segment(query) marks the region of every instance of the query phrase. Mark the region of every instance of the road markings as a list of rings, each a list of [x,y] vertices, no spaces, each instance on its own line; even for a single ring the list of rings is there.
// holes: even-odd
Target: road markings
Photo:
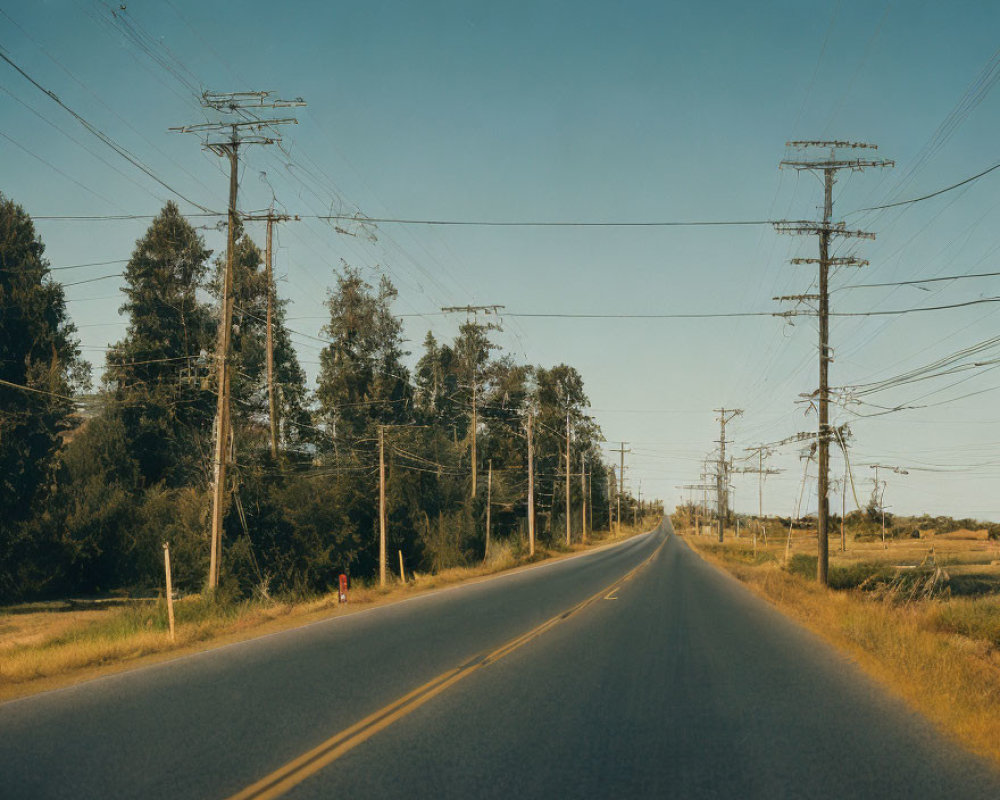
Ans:
[[[351,726],[232,796],[228,800],[270,800],[281,796],[349,751],[418,708],[459,681],[481,668],[497,661],[541,635],[559,623],[603,597],[607,599],[654,558],[666,542],[666,537],[650,556],[623,576],[583,601],[485,655],[476,657],[462,665],[443,673]]]

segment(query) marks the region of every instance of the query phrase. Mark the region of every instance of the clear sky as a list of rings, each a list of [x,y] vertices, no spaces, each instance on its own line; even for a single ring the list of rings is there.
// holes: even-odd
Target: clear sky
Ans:
[[[557,2],[246,2],[35,0],[1,5],[0,46],[24,70],[145,163],[175,190],[210,209],[224,208],[228,188],[223,165],[191,136],[166,129],[206,119],[195,92],[267,89],[309,102],[279,148],[249,148],[241,175],[240,208],[264,209],[272,198],[291,214],[353,213],[423,219],[637,221],[816,219],[823,191],[815,176],[777,168],[790,138],[874,141],[897,168],[839,176],[833,217],[878,234],[877,241],[846,242],[837,251],[870,259],[871,267],[833,275],[837,311],[875,311],[945,304],[1000,295],[997,276],[864,290],[843,286],[997,271],[999,171],[940,197],[877,213],[857,209],[927,194],[1000,162],[1000,98],[995,91],[1000,5],[994,2]],[[359,227],[306,220],[280,226],[276,265],[294,329],[315,336],[323,322],[325,292],[342,260],[395,281],[414,360],[427,329],[451,339],[460,320],[435,313],[444,305],[503,304],[509,313],[639,313],[781,311],[771,297],[810,291],[816,267],[789,265],[789,257],[817,255],[815,237],[781,236],[770,226],[666,228],[438,228],[379,225],[373,242]],[[507,353],[536,364],[570,363],[582,372],[596,417],[610,443],[630,441],[628,483],[673,506],[719,438],[714,407],[742,407],[745,415],[730,425],[731,452],[816,427],[815,417],[795,401],[817,387],[816,324],[811,318],[647,319],[552,319],[506,316],[500,340]],[[885,502],[897,510],[1000,519],[1000,371],[979,367],[864,397],[879,406],[928,405],[875,417],[873,405],[834,409],[834,422],[850,421],[856,437],[851,459],[862,500],[870,493],[872,462],[903,466],[910,474],[890,477]],[[98,140],[6,64],[0,64],[0,189],[36,216],[155,214],[172,195]],[[997,335],[999,302],[946,311],[833,319],[831,383],[840,386],[886,379]],[[126,260],[149,221],[37,221],[53,267]],[[120,278],[66,287],[87,356],[99,371],[105,347],[122,335]],[[768,465],[785,471],[766,482],[765,511],[786,514],[794,509],[804,463],[795,445],[778,451]],[[66,284],[117,273],[122,262],[56,272]],[[756,508],[756,478],[735,477],[738,509]],[[314,379],[320,343],[299,335],[300,357]],[[212,219],[198,219],[212,248],[225,247]],[[975,358],[996,359],[995,346]]]

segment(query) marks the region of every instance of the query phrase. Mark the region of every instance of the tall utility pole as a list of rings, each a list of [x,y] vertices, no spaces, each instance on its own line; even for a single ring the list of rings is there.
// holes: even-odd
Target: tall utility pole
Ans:
[[[585,453],[581,452],[581,494],[582,516],[582,531],[581,535],[583,544],[587,542],[587,484],[586,461],[586,457]]]
[[[691,492],[698,490],[705,492],[709,489],[715,488],[715,486],[705,483],[707,471],[702,473],[702,482],[698,483],[679,485],[674,487],[683,490],[687,490]],[[694,504],[693,497],[690,504],[695,508],[695,527],[696,533],[701,534],[700,523],[700,517],[705,515],[704,505],[700,507]]]
[[[529,544],[529,555],[533,557],[535,550],[535,512],[534,489],[533,452],[533,413],[529,409],[527,420],[526,430],[527,434],[527,444],[528,494],[527,501]]]
[[[614,482],[614,467],[612,464],[607,472],[608,492],[608,504],[609,526],[608,530],[610,535],[614,527],[613,520]]]
[[[379,571],[380,587],[384,588],[386,584],[387,562],[387,525],[386,502],[385,462],[384,451],[384,426],[379,424],[378,429],[379,461],[379,529],[380,533],[379,544]]]
[[[909,471],[897,466],[874,464],[869,467],[875,470],[874,477],[874,483],[872,501],[881,511],[882,533],[882,537],[883,549],[887,549],[885,530],[885,517],[884,494],[887,483],[883,480],[880,485],[878,473],[879,469],[890,471],[902,475],[907,475]],[[881,484],[881,494],[879,490]]]
[[[570,483],[571,475],[571,453],[570,449],[571,439],[570,414],[567,410],[566,419],[566,452],[565,456],[566,468],[565,495],[566,537],[566,544],[568,547],[571,543],[571,487]]]
[[[710,477],[708,465],[709,461],[707,458],[703,460],[703,469],[700,477],[703,485],[702,494],[703,495],[701,507],[702,517],[708,520],[708,494],[709,490],[716,487],[711,487],[708,482]]]
[[[641,482],[640,479],[637,496],[637,503],[633,513],[633,526],[637,525],[638,520],[642,518]]]
[[[490,546],[491,524],[491,505],[492,483],[492,459],[489,459],[488,466],[487,496],[486,513],[486,525],[485,552],[488,556]]]
[[[246,215],[242,216],[245,221],[266,221],[265,273],[267,298],[266,317],[266,360],[268,395],[270,434],[270,442],[272,458],[277,459],[278,453],[278,434],[279,424],[274,374],[273,317],[276,304],[276,294],[273,276],[273,223],[300,219],[298,216],[293,217],[285,214],[275,214],[272,207],[267,213]]]
[[[471,452],[471,497],[475,498],[477,494],[477,431],[478,425],[477,402],[477,388],[478,378],[477,373],[476,354],[470,352],[471,382],[472,399],[471,404],[472,419],[470,448]],[[477,317],[479,313],[498,316],[504,305],[493,305],[441,307],[441,312],[446,313],[465,312],[469,321],[485,330],[502,330],[500,323],[488,323],[480,326]]]
[[[714,411],[719,414],[720,429],[719,456],[717,464],[716,475],[718,527],[718,539],[720,543],[724,541],[724,526],[726,517],[728,513],[728,464],[726,460],[726,424],[736,417],[743,414],[743,409],[733,409],[719,408]]]
[[[621,511],[621,496],[623,492],[624,476],[625,467],[624,462],[625,454],[631,452],[630,448],[626,449],[625,445],[629,442],[621,442],[619,449],[612,449],[611,452],[616,452],[620,454],[620,468],[618,478],[618,483],[616,495],[617,504],[616,525],[616,533],[620,535]]]
[[[833,200],[832,195],[836,172],[842,169],[858,171],[871,167],[885,168],[894,166],[894,162],[880,159],[852,158],[838,158],[837,150],[877,149],[877,145],[865,143],[844,141],[791,141],[786,146],[798,149],[820,148],[830,151],[827,155],[812,159],[786,159],[781,162],[781,167],[822,172],[824,188],[824,211],[822,222],[800,221],[775,223],[777,232],[819,235],[819,259],[793,259],[793,263],[817,263],[819,270],[819,294],[786,298],[801,301],[818,300],[818,311],[786,312],[790,315],[819,313],[819,388],[816,393],[819,413],[818,448],[818,546],[817,581],[825,585],[828,581],[829,546],[828,540],[829,514],[829,443],[830,436],[829,415],[828,367],[833,358],[829,343],[829,272],[831,266],[864,266],[867,262],[853,257],[833,258],[829,255],[831,236],[848,238],[875,239],[874,233],[846,229],[845,223],[832,221]]]
[[[221,539],[225,507],[227,446],[230,434],[230,384],[229,365],[232,333],[234,236],[237,218],[238,170],[238,155],[240,146],[248,144],[273,144],[281,139],[264,135],[259,132],[285,124],[297,124],[296,118],[260,119],[253,115],[253,110],[304,106],[302,99],[288,100],[270,99],[270,91],[224,93],[204,92],[201,101],[203,107],[238,117],[228,121],[202,123],[170,128],[174,131],[207,135],[203,147],[229,160],[230,172],[227,248],[220,309],[220,323],[217,344],[217,383],[216,438],[213,461],[213,484],[210,563],[207,585],[210,593],[217,589],[221,558]],[[218,134],[228,134],[227,138],[217,139]]]
[[[759,522],[761,526],[764,542],[767,543],[766,523],[763,511],[763,487],[765,476],[768,475],[779,474],[781,470],[764,468],[764,458],[771,455],[773,451],[766,445],[760,445],[755,447],[745,448],[746,452],[757,456],[758,464],[756,468],[741,468],[738,472],[758,475]]]

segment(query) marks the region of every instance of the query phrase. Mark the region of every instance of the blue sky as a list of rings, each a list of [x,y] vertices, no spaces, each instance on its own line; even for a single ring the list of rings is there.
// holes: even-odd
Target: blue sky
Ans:
[[[285,149],[251,148],[241,173],[241,209],[264,209],[272,197],[291,213],[351,212],[412,218],[623,221],[812,218],[823,199],[813,176],[778,169],[786,140],[832,138],[877,142],[896,169],[842,175],[835,192],[835,217],[878,234],[876,242],[845,242],[840,251],[871,259],[870,268],[833,275],[835,310],[870,311],[944,304],[1000,294],[997,277],[878,289],[843,289],[846,285],[995,271],[999,172],[933,200],[876,213],[857,209],[925,194],[996,164],[1000,100],[989,83],[973,103],[958,105],[995,56],[1000,7],[990,2],[530,3],[365,2],[223,3],[170,0],[112,3],[61,0],[3,5],[0,44],[13,60],[186,196],[213,209],[225,204],[224,166],[192,137],[166,129],[206,118],[190,89],[267,89],[308,100],[296,126],[283,131]],[[293,327],[314,336],[322,323],[324,293],[342,260],[395,280],[414,354],[427,330],[450,339],[460,320],[434,314],[441,306],[499,302],[511,313],[654,313],[781,310],[771,296],[808,292],[816,269],[786,263],[791,256],[815,255],[815,239],[777,235],[770,226],[730,228],[437,228],[380,225],[376,241],[338,233],[321,221],[281,225],[276,262]],[[628,481],[673,505],[718,436],[712,408],[742,406],[746,415],[729,427],[736,451],[816,426],[796,400],[816,387],[816,324],[803,316],[792,325],[767,316],[741,319],[605,320],[506,318],[501,344],[520,359],[546,365],[564,361],[581,369],[598,420],[609,440],[632,442]],[[910,474],[891,478],[885,502],[898,510],[1000,518],[998,436],[1000,373],[979,369],[874,395],[875,404],[939,405],[861,419],[875,408],[836,409],[834,421],[853,424],[855,479],[864,498],[871,489],[869,463],[899,464]],[[155,214],[171,195],[101,143],[5,64],[0,71],[2,190],[34,215]],[[999,303],[947,311],[832,321],[833,384],[856,384],[894,375],[995,335]],[[127,259],[148,221],[38,221],[53,267]],[[106,346],[120,337],[118,278],[66,287],[88,359],[100,366]],[[794,506],[803,466],[792,446],[771,458],[785,472],[767,480],[766,511],[787,514]],[[115,264],[57,272],[66,283],[118,272]],[[745,511],[757,502],[753,478],[736,478],[736,504]],[[299,336],[301,359],[314,376],[318,343]],[[206,229],[206,242],[220,251],[224,238]]]

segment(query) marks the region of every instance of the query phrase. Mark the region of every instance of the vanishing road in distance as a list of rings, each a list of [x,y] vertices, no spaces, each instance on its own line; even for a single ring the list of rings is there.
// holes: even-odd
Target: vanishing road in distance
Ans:
[[[927,722],[879,689],[845,658],[697,557],[664,523],[657,530],[604,549],[377,608],[0,705],[0,796],[7,798],[409,798],[1000,798],[1000,774],[943,738]]]

